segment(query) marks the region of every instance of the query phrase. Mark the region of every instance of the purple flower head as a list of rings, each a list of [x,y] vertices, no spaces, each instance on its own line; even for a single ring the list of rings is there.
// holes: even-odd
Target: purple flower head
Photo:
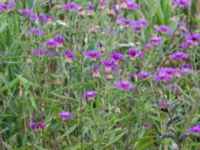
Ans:
[[[132,89],[133,88],[133,84],[131,82],[127,81],[128,80],[122,81],[116,80],[114,83],[116,87],[117,88],[121,90],[127,90],[125,91]]]
[[[34,49],[34,55],[38,57],[43,55],[43,50],[41,49]]]
[[[161,69],[157,70],[157,73],[153,79],[153,80],[158,81],[169,81],[173,80],[173,78],[172,74],[171,74],[164,69]]]
[[[44,129],[46,125],[46,124],[42,122],[38,122],[37,125],[38,128],[40,129]]]
[[[187,40],[181,44],[181,48],[185,49],[193,46],[193,41],[189,39]]]
[[[133,30],[136,31],[141,31],[142,28],[146,28],[148,25],[148,21],[144,19],[142,19],[132,22],[132,24],[131,25]]]
[[[60,44],[62,44],[66,41],[65,40],[61,35],[56,35],[54,38],[54,40]]]
[[[192,133],[200,133],[200,124],[198,124],[194,126],[190,128],[189,127],[189,132]]]
[[[181,66],[185,69],[190,69],[190,64],[184,64]]]
[[[93,11],[95,8],[95,6],[93,5],[89,5],[87,9],[89,11]]]
[[[143,59],[144,58],[144,54],[142,52],[138,52],[137,56],[139,59]]]
[[[96,91],[89,91],[84,93],[84,98],[88,100],[94,99],[96,96]]]
[[[49,39],[48,39],[47,43],[48,47],[55,47],[59,44],[58,43],[55,39],[51,38]]]
[[[44,15],[43,13],[39,15],[39,19],[41,23],[47,23],[47,16],[46,18],[45,13]]]
[[[66,50],[65,53],[65,55],[67,58],[74,59],[75,57],[74,53],[70,50]]]
[[[7,7],[8,6],[4,3],[3,3],[1,4],[0,5],[0,12],[6,11]]]
[[[181,7],[189,7],[191,4],[190,0],[173,0],[173,4],[176,6]]]
[[[127,10],[128,9],[130,9],[131,10],[139,8],[139,5],[136,3],[132,1],[128,0],[126,3]]]
[[[158,104],[160,109],[165,112],[168,112],[168,109],[170,105],[170,103],[169,103],[164,100],[160,100]]]
[[[131,20],[130,20],[119,15],[118,14],[117,19],[118,23],[124,25],[129,25],[131,22]]]
[[[32,21],[37,19],[37,15],[32,12],[31,12],[29,16],[29,19]]]
[[[39,37],[44,35],[44,32],[39,29],[41,28],[32,28],[29,32],[28,31],[26,35],[29,36],[33,34]]]
[[[151,49],[152,47],[152,45],[150,44],[145,44],[144,47],[145,50]]]
[[[48,56],[52,57],[56,55],[57,53],[55,51],[51,51],[47,49],[46,51],[45,49],[45,55]]]
[[[193,34],[192,34],[190,39],[194,42],[196,42],[200,41],[200,34],[195,33]]]
[[[131,59],[132,60],[133,60],[137,53],[137,50],[134,48],[129,48],[128,53]]]
[[[105,7],[107,4],[105,0],[101,0],[99,3],[99,4],[101,7]]]
[[[153,44],[155,46],[159,46],[161,43],[162,39],[159,37],[151,37],[149,40],[149,42]]]
[[[72,113],[68,112],[61,112],[58,114],[59,118],[61,118],[63,120],[71,120],[73,117]]]
[[[142,72],[138,73],[137,77],[138,75],[138,79],[139,78],[145,79],[150,77],[151,75],[147,72]]]
[[[188,59],[189,57],[189,55],[183,52],[179,51],[178,52],[172,53],[170,56],[171,59],[179,60]]]
[[[7,7],[12,10],[16,7],[16,3],[12,0],[7,4]]]
[[[112,59],[114,59],[116,61],[120,61],[124,59],[124,57],[121,53],[117,52],[113,52],[111,55]]]
[[[80,9],[81,7],[74,2],[70,2],[66,4],[64,4],[61,6],[65,9],[74,10],[75,11]]]
[[[99,57],[103,56],[103,54],[96,51],[88,51],[84,53],[85,56],[90,58],[94,61],[96,61],[96,58]]]
[[[31,130],[35,130],[37,127],[37,123],[33,122],[32,118],[29,123],[29,127]]]
[[[116,63],[112,60],[113,61],[105,59],[102,61],[102,63],[105,68],[106,72],[111,72],[112,68],[115,64]]]
[[[96,63],[93,67],[93,72],[97,73],[98,71],[99,73],[99,67]]]
[[[172,32],[172,31],[169,27],[165,25],[160,25],[162,26],[157,26],[156,28],[157,32],[159,32],[167,34],[171,34]]]
[[[32,11],[29,9],[20,9],[18,12],[23,15],[24,15],[28,16],[32,14]]]

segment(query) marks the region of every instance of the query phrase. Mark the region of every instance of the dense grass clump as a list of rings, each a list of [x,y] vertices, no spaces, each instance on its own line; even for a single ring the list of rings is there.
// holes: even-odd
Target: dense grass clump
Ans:
[[[198,10],[200,1],[196,0],[87,0],[62,0],[8,0],[0,3],[0,149],[5,150],[36,150],[102,150],[106,149],[113,150],[200,150],[200,71],[200,38]]]

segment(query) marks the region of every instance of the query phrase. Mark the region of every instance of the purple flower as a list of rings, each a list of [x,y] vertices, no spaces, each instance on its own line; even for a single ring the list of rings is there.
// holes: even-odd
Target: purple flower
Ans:
[[[39,36],[39,37],[44,35],[44,32],[39,29],[41,28],[32,28],[29,32],[28,31],[26,35],[29,36],[33,34],[37,36]]]
[[[65,53],[66,59],[66,63],[71,64],[72,63],[72,59],[76,58],[75,57],[74,53],[70,50],[66,50]]]
[[[124,57],[121,53],[115,52],[114,51],[111,55],[112,58],[116,61],[120,61],[124,59]]]
[[[150,44],[145,44],[144,47],[145,50],[151,49],[152,47],[152,45]]]
[[[157,31],[163,33],[167,34],[171,34],[172,32],[172,31],[169,27],[165,25],[160,25],[162,26],[157,26],[156,29]]]
[[[75,11],[80,9],[81,7],[74,2],[70,2],[66,4],[62,4],[64,5],[62,7],[65,9],[74,10]]]
[[[127,9],[132,9],[130,10],[135,9],[139,8],[139,5],[136,3],[132,1],[127,1],[126,4]]]
[[[102,61],[102,63],[105,68],[106,72],[111,72],[112,68],[115,64],[115,63],[112,59],[112,61],[105,59]]]
[[[87,9],[89,11],[93,11],[95,8],[95,6],[93,5],[89,5]]]
[[[62,44],[66,41],[65,40],[61,35],[56,35],[54,38],[54,40],[60,44]]]
[[[34,49],[34,55],[38,57],[43,55],[43,53],[42,49]]]
[[[173,78],[172,74],[168,73],[164,68],[163,70],[161,69],[157,71],[157,73],[153,79],[153,80],[158,81],[168,81],[173,80]]]
[[[127,81],[128,80],[122,81],[116,80],[114,83],[117,88],[121,90],[129,90],[133,88],[133,84],[131,82]]]
[[[146,28],[148,25],[148,21],[144,19],[140,19],[140,20],[135,21],[131,23],[132,29],[135,31],[141,31],[142,28]]]
[[[59,44],[58,43],[55,39],[51,38],[52,39],[48,39],[47,43],[48,47],[55,47]]]
[[[35,130],[37,126],[37,123],[33,122],[32,118],[29,123],[29,127],[31,130]]]
[[[47,16],[46,18],[45,13],[44,15],[43,13],[39,15],[39,19],[41,23],[47,23]]]
[[[153,44],[155,46],[159,46],[161,43],[162,39],[159,37],[151,37],[149,40],[149,42]]]
[[[96,91],[89,91],[84,93],[84,98],[88,100],[91,100],[95,98],[96,96]]]
[[[133,60],[137,53],[137,50],[134,48],[129,48],[128,54],[129,54],[131,60]]]
[[[143,59],[144,55],[142,52],[138,52],[137,56],[139,59]]]
[[[103,56],[103,54],[96,51],[88,51],[84,53],[85,56],[90,58],[94,61],[96,61],[96,58],[99,57]]]
[[[192,133],[200,133],[200,124],[198,124],[194,126],[190,128],[189,127],[189,132]]]
[[[183,7],[189,7],[191,4],[190,0],[173,0],[173,4],[176,6]]]
[[[193,45],[193,41],[189,39],[187,40],[181,44],[181,48],[185,49],[186,48],[192,47]]]
[[[1,4],[0,5],[0,12],[6,11],[7,7],[8,6],[4,3],[3,3]]]
[[[118,15],[117,18],[118,23],[124,25],[129,25],[131,22],[132,21],[126,18],[122,18],[124,17]]]
[[[105,0],[101,0],[99,3],[99,4],[101,7],[105,7],[107,4]]]
[[[29,9],[20,9],[18,12],[23,15],[26,15],[27,16],[31,15],[32,11]]]
[[[142,78],[145,79],[150,77],[151,75],[147,72],[140,72],[139,74],[138,72],[138,76],[137,74],[138,78]]]
[[[42,122],[38,122],[37,125],[38,128],[40,129],[44,129],[46,125],[46,124]]]
[[[71,120],[73,117],[72,113],[68,112],[61,112],[58,114],[59,118],[61,118],[63,120]]]
[[[7,4],[7,7],[12,10],[16,7],[16,3],[12,0]]]
[[[171,60],[172,59],[179,60],[188,59],[189,57],[189,55],[183,52],[179,51],[177,52],[176,52],[170,55]]]
[[[37,15],[31,12],[29,15],[29,19],[32,21],[37,19]]]

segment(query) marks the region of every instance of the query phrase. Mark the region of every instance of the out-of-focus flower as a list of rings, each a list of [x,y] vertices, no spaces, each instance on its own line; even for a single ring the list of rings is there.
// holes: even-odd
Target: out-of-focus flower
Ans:
[[[99,3],[100,8],[101,7],[105,7],[107,4],[105,0],[101,0]]]
[[[158,104],[160,109],[165,112],[168,112],[168,109],[170,104],[168,103],[164,100],[160,100]]]
[[[15,9],[16,5],[16,3],[12,0],[8,2],[7,7],[7,8],[11,10]]]
[[[64,45],[62,45],[65,41],[64,37],[63,37],[60,35],[56,35],[54,38],[54,39],[57,43],[57,47],[62,47]]]
[[[0,6],[0,12],[2,12],[6,11],[7,7],[8,6],[4,3],[1,3]]]
[[[47,43],[48,47],[55,47],[59,44],[58,43],[55,39],[51,38],[49,39],[48,39]]]
[[[145,44],[144,47],[145,50],[151,49],[152,47],[152,45],[150,44]]]
[[[159,46],[161,44],[162,40],[160,37],[151,37],[149,40],[150,43],[155,46]]]
[[[96,51],[88,51],[84,53],[85,56],[91,58],[92,61],[96,61],[96,58],[99,57],[103,56],[103,54]]]
[[[112,71],[112,67],[116,64],[115,63],[112,59],[112,61],[105,59],[102,61],[103,66],[105,67],[105,71],[108,73]]]
[[[115,62],[121,61],[124,60],[124,55],[120,54],[122,53],[117,52],[113,52],[111,55],[112,59],[116,61]]]
[[[169,27],[165,25],[160,25],[162,26],[157,26],[154,28],[158,31],[156,32],[160,32],[166,34],[171,34],[173,32]]]
[[[39,37],[44,35],[44,32],[39,29],[41,28],[33,28],[28,32],[27,31],[26,36],[31,36],[32,34],[38,36]]]
[[[38,57],[43,55],[43,53],[42,49],[34,49],[34,55]]]
[[[33,122],[32,118],[29,123],[29,128],[34,131],[34,130],[39,129],[44,129],[46,125],[45,123],[41,122]]]
[[[192,133],[200,133],[200,124],[194,126],[190,128],[189,127],[189,132]]]
[[[99,72],[99,67],[96,63],[93,67],[93,77],[95,78],[99,78],[101,76]]]
[[[129,54],[131,60],[133,60],[135,57],[137,53],[137,50],[134,48],[129,48],[128,54]]]
[[[84,98],[87,100],[91,100],[95,98],[96,96],[96,91],[89,91],[84,93]]]
[[[130,24],[131,22],[132,21],[119,15],[117,17],[117,21],[118,23],[123,25],[126,26]]]
[[[151,75],[147,72],[142,72],[138,73],[137,77],[138,75],[138,79],[139,78],[145,79],[150,77]]]
[[[176,6],[181,7],[189,7],[191,5],[191,1],[189,0],[173,0],[173,4]]]
[[[119,6],[123,9],[127,9],[131,10],[139,8],[139,5],[138,4],[131,0],[128,0],[124,2]]]
[[[103,52],[105,51],[105,50],[104,46],[102,42],[99,42],[98,45],[99,50]]]
[[[143,59],[144,58],[144,54],[142,52],[138,52],[137,55],[137,56],[139,59]]]
[[[121,90],[129,90],[133,88],[133,84],[131,82],[127,81],[128,80],[122,81],[116,80],[114,83],[116,88],[117,88]]]
[[[81,7],[74,2],[70,2],[66,4],[64,4],[61,6],[65,9],[76,11],[80,9]]]
[[[145,29],[148,25],[148,21],[144,19],[139,19],[141,20],[133,21],[131,24],[131,26],[134,31],[141,31],[143,27]]]
[[[179,60],[188,59],[189,57],[189,55],[183,52],[179,51],[178,52],[172,53],[170,56],[171,59]]]
[[[173,80],[173,76],[165,71],[158,71],[154,78],[153,79],[153,80],[158,81],[169,81]]]
[[[41,13],[39,16],[39,19],[41,23],[47,23],[47,16],[46,18],[45,14]]]
[[[59,118],[61,118],[63,120],[71,120],[73,117],[72,113],[68,112],[61,112],[58,114]]]
[[[74,53],[70,50],[66,50],[65,53],[66,59],[66,63],[71,64],[73,59],[75,58],[75,57]]]

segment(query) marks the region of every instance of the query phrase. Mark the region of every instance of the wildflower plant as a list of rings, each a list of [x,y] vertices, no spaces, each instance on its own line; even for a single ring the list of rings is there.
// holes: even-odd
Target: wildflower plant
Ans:
[[[199,97],[200,77],[199,73],[200,65],[200,54],[199,47],[200,41],[199,22],[198,15],[193,12],[197,6],[195,0],[125,0],[121,1],[103,0],[91,0],[85,1],[75,0],[29,1],[10,0],[0,2],[0,138],[0,149],[78,149],[82,150],[93,149],[127,149],[146,150],[167,149],[180,150],[191,149],[198,150],[200,134]]]

